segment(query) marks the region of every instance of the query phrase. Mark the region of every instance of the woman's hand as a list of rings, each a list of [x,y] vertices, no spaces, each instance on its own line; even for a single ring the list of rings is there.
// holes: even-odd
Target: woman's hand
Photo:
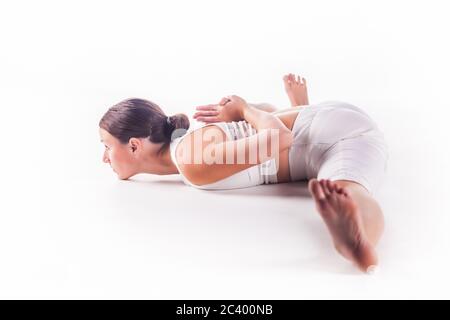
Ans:
[[[221,99],[221,101],[217,104],[213,104],[201,106],[196,107],[197,112],[194,114],[193,118],[199,121],[207,123],[220,122],[224,122],[239,121],[244,119],[243,115],[244,109],[248,106],[246,101],[242,98],[238,96],[234,95],[230,95]]]

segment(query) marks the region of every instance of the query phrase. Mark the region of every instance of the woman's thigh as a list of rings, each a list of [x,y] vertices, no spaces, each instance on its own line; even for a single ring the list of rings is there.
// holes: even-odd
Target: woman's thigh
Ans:
[[[385,175],[388,156],[386,144],[382,135],[378,133],[370,135],[363,135],[348,139],[341,140],[325,151],[320,160],[317,169],[317,178],[322,179],[352,181],[362,185],[371,195],[377,190]]]

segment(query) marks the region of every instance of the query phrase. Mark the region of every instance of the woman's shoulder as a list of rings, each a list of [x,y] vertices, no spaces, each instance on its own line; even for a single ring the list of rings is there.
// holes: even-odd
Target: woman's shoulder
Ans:
[[[185,135],[180,138],[179,144],[184,146],[198,140],[202,142],[221,142],[227,139],[227,135],[225,126],[225,122],[218,122],[216,123],[202,124],[195,126],[191,129],[187,131]],[[218,137],[222,141],[217,141],[217,138],[212,140],[212,137]]]
[[[227,139],[227,135],[224,129],[221,125],[217,125],[218,123],[212,124],[205,124],[189,130],[186,134],[179,138],[176,144],[175,156],[178,161],[183,155],[183,150],[190,150],[193,152],[197,152],[201,151],[211,143],[217,143],[225,141]]]
[[[195,163],[194,159],[202,159],[204,150],[211,144],[221,143],[227,140],[227,135],[223,126],[221,123],[212,123],[210,124],[205,124],[197,126],[186,132],[186,134],[181,137],[177,138],[178,139],[173,146],[174,157],[180,169],[185,176],[191,178],[188,180],[195,180],[195,176],[203,165]]]

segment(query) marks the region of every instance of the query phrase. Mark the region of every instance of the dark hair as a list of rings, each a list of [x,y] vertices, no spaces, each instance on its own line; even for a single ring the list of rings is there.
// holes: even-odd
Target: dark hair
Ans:
[[[170,144],[174,131],[178,129],[183,129],[183,135],[190,126],[188,117],[181,113],[168,117],[164,113],[158,105],[145,99],[131,98],[120,102],[109,109],[100,120],[99,126],[108,132],[122,143],[126,144],[131,137],[139,138],[148,137],[151,142],[158,143],[164,142],[165,143],[162,149]]]

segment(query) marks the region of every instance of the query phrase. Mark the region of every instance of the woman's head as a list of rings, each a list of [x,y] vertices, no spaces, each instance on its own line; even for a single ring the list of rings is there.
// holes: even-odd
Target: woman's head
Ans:
[[[110,164],[112,168],[121,179],[126,179],[138,173],[143,161],[158,162],[160,154],[169,147],[174,131],[178,129],[189,129],[189,121],[187,116],[183,114],[177,114],[168,118],[158,105],[148,100],[134,98],[125,100],[111,107],[102,118],[99,123],[101,139],[105,145],[105,149],[103,157],[103,161]]]

